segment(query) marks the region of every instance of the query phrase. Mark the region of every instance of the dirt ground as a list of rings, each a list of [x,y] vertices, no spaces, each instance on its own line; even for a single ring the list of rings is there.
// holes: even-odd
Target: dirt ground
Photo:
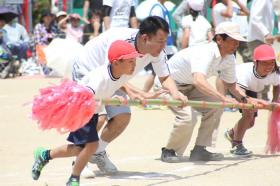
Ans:
[[[217,186],[278,186],[280,182],[279,171],[280,173],[280,159],[279,155],[265,155],[264,150],[266,135],[268,111],[259,111],[259,116],[254,127],[246,134],[245,143],[246,147],[255,153],[252,157],[244,159],[232,158],[229,152],[230,144],[222,137],[225,129],[233,126],[240,116],[239,112],[225,112],[223,115],[218,136],[216,148],[210,150],[224,153],[225,157],[224,161],[214,162],[200,162],[194,163],[188,161],[189,152],[193,146],[196,135],[195,131],[192,141],[187,149],[185,153],[186,161],[170,164],[164,163],[159,160],[161,152],[161,147],[165,146],[172,124],[173,116],[169,110],[144,110],[135,106],[132,110],[133,115],[130,124],[125,132],[118,138],[109,145],[107,150],[111,159],[119,169],[119,173],[112,176],[101,175],[94,164],[93,167],[95,177],[81,179],[81,186],[92,185],[112,185],[116,186],[137,185],[160,185]],[[57,159],[51,162],[45,167],[39,180],[34,182],[31,177],[31,168],[33,161],[33,151],[37,146],[50,147],[55,147],[66,143],[66,135],[59,134],[55,131],[43,131],[39,130],[36,123],[30,119],[29,115],[31,110],[30,103],[34,95],[38,94],[38,89],[60,81],[59,79],[43,78],[28,78],[22,78],[0,80],[0,101],[1,105],[0,110],[0,138],[2,142],[0,146],[0,173],[1,185],[10,186],[59,186],[64,185],[71,172],[71,163],[74,158]],[[132,81],[137,85],[141,85],[144,81],[146,77],[140,76]]]

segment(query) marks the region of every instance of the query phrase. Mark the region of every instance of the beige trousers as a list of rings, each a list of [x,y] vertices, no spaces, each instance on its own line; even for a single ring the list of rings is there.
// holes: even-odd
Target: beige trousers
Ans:
[[[173,124],[173,128],[170,134],[166,147],[168,149],[173,149],[179,155],[183,155],[184,152],[191,139],[191,138],[196,121],[196,116],[192,112],[191,107],[177,108],[179,107],[169,107],[175,115],[175,119]],[[207,146],[212,146],[215,138],[216,140],[217,131],[220,121],[221,116],[223,112],[223,109],[213,109],[197,108],[193,108],[197,111],[200,112],[202,116],[197,138],[196,139],[196,145]],[[189,100],[204,101],[211,101],[215,102],[215,99],[203,94],[199,91],[192,85],[177,85],[180,92],[187,96]]]

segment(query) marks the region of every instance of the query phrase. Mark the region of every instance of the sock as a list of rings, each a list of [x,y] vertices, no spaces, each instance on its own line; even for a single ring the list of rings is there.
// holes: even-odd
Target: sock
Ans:
[[[46,150],[42,152],[42,157],[44,161],[48,161],[52,159],[50,155],[50,150]]]
[[[232,129],[234,128],[230,129],[229,134],[232,139],[234,138],[234,129]]]
[[[233,147],[234,147],[240,144],[242,144],[242,141],[234,140],[233,139],[232,146]]]
[[[95,154],[105,151],[106,148],[109,143],[105,141],[103,141],[100,137],[99,142],[99,144]]]
[[[74,180],[78,182],[79,182],[80,178],[80,176],[71,175],[69,179],[70,180]]]

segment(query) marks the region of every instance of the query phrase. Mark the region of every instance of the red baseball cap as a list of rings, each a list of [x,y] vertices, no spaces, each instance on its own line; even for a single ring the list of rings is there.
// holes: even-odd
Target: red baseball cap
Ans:
[[[263,44],[261,45],[256,48],[255,48],[253,57],[254,59],[254,61],[264,61],[269,60],[276,59],[275,53],[273,49],[270,45],[266,44]]]
[[[124,59],[128,59],[135,58],[143,55],[139,53],[138,53],[134,47],[132,45],[125,41],[121,40],[115,40],[110,46],[108,52],[108,58],[110,62],[111,63],[112,63],[117,60]]]

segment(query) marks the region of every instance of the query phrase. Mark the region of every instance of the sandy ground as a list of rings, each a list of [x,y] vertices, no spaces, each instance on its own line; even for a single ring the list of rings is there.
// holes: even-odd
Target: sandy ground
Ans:
[[[109,145],[107,149],[111,159],[116,164],[120,171],[117,175],[111,176],[106,176],[97,171],[97,167],[93,166],[93,170],[95,170],[95,178],[81,178],[81,185],[179,185],[201,186],[203,185],[212,186],[278,186],[280,181],[279,173],[280,171],[280,159],[279,155],[265,155],[264,148],[266,139],[267,111],[260,111],[256,123],[255,127],[246,134],[245,143],[248,148],[255,152],[253,157],[245,159],[232,158],[229,152],[230,145],[223,137],[223,133],[225,129],[231,127],[239,119],[240,115],[238,112],[225,112],[222,118],[221,124],[218,136],[216,148],[211,150],[225,153],[225,160],[218,162],[200,162],[194,163],[188,161],[189,152],[193,146],[196,135],[195,133],[192,141],[185,153],[186,161],[172,164],[164,163],[159,160],[161,149],[165,144],[172,126],[173,116],[169,110],[144,110],[135,106],[132,110],[133,114],[132,120],[126,131],[118,138]],[[1,185],[10,186],[29,186],[33,185],[44,186],[59,186],[64,185],[70,174],[71,170],[71,162],[74,158],[57,159],[49,163],[43,171],[39,181],[33,181],[31,177],[31,168],[33,161],[33,151],[37,146],[51,147],[55,147],[66,143],[65,139],[66,135],[59,134],[55,131],[42,131],[38,129],[36,123],[28,117],[31,107],[23,105],[30,103],[34,95],[37,95],[39,87],[44,87],[50,84],[59,82],[59,79],[39,78],[19,78],[15,79],[0,80],[0,116],[1,120],[0,125],[0,138],[2,142],[0,146],[0,173]],[[132,80],[135,84],[140,85],[144,82],[144,76]]]

